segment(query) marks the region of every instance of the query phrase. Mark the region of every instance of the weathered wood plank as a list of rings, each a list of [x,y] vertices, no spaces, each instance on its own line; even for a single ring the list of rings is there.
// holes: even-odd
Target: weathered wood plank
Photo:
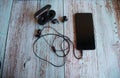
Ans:
[[[117,25],[115,27],[115,31],[114,31],[116,38],[117,36],[117,40],[116,43],[112,46],[115,48],[112,48],[116,51],[116,55],[118,60],[119,71],[120,69],[120,60],[119,62],[120,56],[120,1],[118,0],[114,0],[112,1],[114,10],[114,14],[116,18],[115,21],[117,21],[113,24]]]
[[[118,63],[119,59],[118,60],[117,56],[120,56],[118,55],[116,56],[116,50],[113,48],[112,48],[115,43],[119,41],[118,36],[117,37],[118,33],[116,33],[116,29],[115,18],[113,10],[112,3],[111,1],[106,1],[108,0],[105,1],[100,3],[95,6],[102,5],[101,9],[96,8],[96,13],[100,15],[96,16],[97,19],[95,20],[97,20],[96,23],[97,24],[96,27],[97,28],[96,33],[100,35],[98,36],[97,34],[97,39],[99,39],[100,40],[100,36],[101,37],[101,41],[100,41],[97,42],[98,47],[97,50],[98,65],[99,77],[102,78],[100,77],[105,78],[118,78],[120,77],[119,73],[120,73],[119,67],[120,68],[118,65],[119,61]],[[99,48],[99,44],[102,42],[101,48]],[[117,69],[115,70],[112,69]],[[104,51],[101,51],[102,50]]]
[[[12,12],[10,21],[8,34],[6,50],[4,66],[3,71],[3,76],[1,77],[6,78],[39,78],[36,75],[39,73],[36,73],[37,69],[37,61],[32,51],[33,36],[35,27],[35,22],[33,16],[33,15],[36,11],[37,7],[37,1],[14,1],[13,4]]]
[[[3,64],[4,56],[5,52],[4,54],[5,50],[6,42],[8,27],[10,15],[12,4],[12,0],[1,0],[0,3],[0,78],[2,76],[1,72],[2,73]]]
[[[116,23],[118,27],[118,32],[119,30],[118,34],[120,39],[120,0],[114,0],[112,1],[113,5],[114,11],[116,18],[117,23],[116,21]]]
[[[116,22],[112,5],[111,1],[99,0],[101,1],[95,0],[97,1],[89,0],[84,0],[86,1],[80,0],[74,0],[68,1],[70,0],[65,0],[64,3],[64,14],[68,15],[69,19],[69,20],[65,25],[65,31],[66,35],[68,35],[74,42],[74,21],[72,16],[77,12],[84,13],[88,12],[93,13],[93,17],[94,23],[95,34],[96,50],[87,51],[83,51],[83,58],[80,60],[76,60],[73,55],[71,51],[71,54],[67,57],[67,61],[68,60],[65,68],[66,70],[65,77],[68,78],[118,78],[120,77],[119,73],[120,73],[119,59],[118,57],[120,56],[119,51],[120,53],[119,46],[119,41],[120,41],[118,37],[118,33],[116,27]],[[109,2],[109,7],[108,5]],[[114,46],[115,45],[117,46]]]
[[[32,45],[34,41],[34,37],[33,36],[35,28],[38,28],[36,27],[35,26],[35,22],[37,27],[38,25],[41,29],[43,26],[39,26],[34,20],[33,15],[35,12],[37,8],[37,1],[14,1],[13,6],[12,13],[10,21],[7,43],[5,59],[5,65],[3,71],[3,78],[39,78],[37,77],[46,78],[64,78],[64,66],[59,68],[54,67],[51,65],[36,58],[32,51],[33,47]],[[43,41],[41,41],[37,43],[39,48],[37,49],[41,52],[40,56],[44,58],[44,57],[48,59],[50,61],[54,63],[54,62],[59,64],[62,59],[57,58],[50,50],[49,48],[43,48],[47,46],[45,45],[43,45],[45,41],[41,40]],[[55,1],[53,0],[49,1],[45,0],[47,1],[38,1],[38,9],[39,9],[48,3],[52,5],[52,9],[54,9],[57,13],[56,18],[63,15],[63,9],[62,2],[64,1]],[[60,32],[63,33],[63,23],[59,24],[59,28],[58,25],[52,25],[55,28]],[[54,38],[52,37],[46,37],[49,38],[48,41]],[[47,31],[50,32],[54,32],[51,30]],[[40,44],[41,42],[42,44],[42,45]],[[57,44],[58,43],[54,44],[57,45]],[[52,24],[48,24],[50,25]],[[44,50],[41,50],[42,49]]]
[[[43,63],[40,59],[40,65],[42,65],[38,68],[40,68],[39,72],[40,72],[43,74],[40,74],[40,77],[43,78],[64,78],[64,66],[62,67],[57,68],[48,63],[44,62]],[[50,45],[46,46],[46,44],[44,43],[47,43],[43,40],[41,41],[40,39],[38,42],[39,45],[37,45],[41,47],[40,48],[41,52],[40,50],[40,56],[49,61],[57,65],[63,64],[62,63],[63,59],[56,56],[51,50],[49,46]],[[39,9],[44,6],[48,4],[50,4],[52,6],[51,9],[51,10],[55,10],[56,11],[56,15],[55,19],[56,17],[59,21],[59,17],[63,16],[63,0],[41,0],[40,2],[39,0],[38,9]],[[44,26],[50,26],[54,28],[59,32],[62,34],[63,34],[63,25],[60,21],[60,24],[53,24],[49,23],[45,25]],[[54,36],[47,36],[49,37],[45,37],[49,44],[51,44],[54,38]],[[47,29],[49,30],[45,30],[47,31],[44,33],[42,34],[50,33],[54,33],[56,32],[51,29]],[[56,41],[54,45],[56,48],[57,48],[60,42],[58,41]],[[43,26],[41,26],[40,27],[38,24],[39,28],[43,28]],[[45,47],[46,47],[46,49],[42,48]],[[45,44],[45,45],[41,45],[41,44]],[[45,72],[43,73],[41,72]]]
[[[115,1],[113,0],[113,6],[111,0],[79,0],[63,0],[58,0],[60,1],[54,0],[40,0],[37,5],[37,1],[14,1],[13,6],[12,13],[9,26],[8,36],[6,49],[5,60],[3,71],[3,78],[56,78],[68,78],[120,78],[120,61],[119,63],[120,55],[120,38],[119,34],[120,30],[119,31],[120,26],[119,21],[119,1]],[[43,28],[43,27],[37,24],[34,20],[33,15],[36,11],[37,10],[46,5],[47,4],[51,4],[53,9],[56,11],[56,18],[63,16],[64,11],[64,15],[68,16],[69,21],[64,23],[64,28],[62,23],[54,25],[50,23],[45,25],[49,25],[53,27],[59,31],[59,32],[64,33],[65,31],[65,35],[69,36],[73,42],[75,42],[74,35],[74,22],[73,15],[77,12],[88,12],[93,13],[94,27],[95,31],[96,49],[97,50],[89,51],[84,51],[83,56],[84,57],[80,60],[75,59],[71,50],[70,54],[67,57],[67,62],[65,66],[65,70],[64,71],[64,67],[57,68],[52,66],[46,62],[42,61],[35,57],[32,51],[33,48],[32,43],[33,43],[35,38],[33,36],[35,28]],[[1,60],[3,60],[5,42],[7,34],[7,30],[10,12],[10,9],[12,5],[12,1],[7,3],[7,5],[2,5],[3,3],[0,4],[2,7],[6,7],[8,9],[1,12],[0,13],[0,20],[4,18],[5,18],[6,21],[0,21],[0,25],[1,23],[0,27],[4,27],[2,25],[5,25],[5,28],[1,28],[0,31],[0,43],[2,42],[3,45],[0,44]],[[45,44],[45,40],[40,40],[37,44],[38,50],[40,50],[40,56],[47,59],[52,62],[57,64],[61,63],[62,59],[60,59],[54,55],[46,45],[42,45],[40,44]],[[45,38],[49,41],[47,42],[51,42],[54,37],[50,36]],[[54,33],[52,32],[54,31],[48,29],[45,33],[50,32]],[[7,14],[5,13],[9,14],[9,15],[5,16],[2,14]],[[57,46],[59,43],[58,41],[55,45]],[[78,53],[80,51],[74,50]],[[0,7],[0,10],[4,9]],[[63,8],[64,6],[64,10],[63,12]],[[2,50],[1,48],[2,45]]]

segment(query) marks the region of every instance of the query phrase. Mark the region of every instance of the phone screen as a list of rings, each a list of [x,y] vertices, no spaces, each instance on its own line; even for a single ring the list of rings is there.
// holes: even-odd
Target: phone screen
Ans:
[[[76,37],[76,46],[78,50],[90,50],[95,49],[95,42],[94,33],[93,20],[92,13],[76,13],[75,16],[75,23]]]

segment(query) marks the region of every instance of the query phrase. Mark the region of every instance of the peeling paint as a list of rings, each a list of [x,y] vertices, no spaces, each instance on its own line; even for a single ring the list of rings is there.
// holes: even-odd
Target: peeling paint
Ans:
[[[106,5],[105,6],[110,13],[112,13],[112,5],[110,1],[106,0]]]
[[[116,19],[118,27],[118,32],[119,38],[120,40],[120,0],[114,0],[112,3],[114,8]]]

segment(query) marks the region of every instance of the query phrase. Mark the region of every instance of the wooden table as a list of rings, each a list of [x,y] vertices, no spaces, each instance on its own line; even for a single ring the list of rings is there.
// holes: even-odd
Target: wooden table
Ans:
[[[0,77],[3,78],[120,78],[120,0],[24,0],[26,1],[18,0],[1,0],[0,3]],[[65,66],[57,68],[39,59],[34,55],[32,46],[35,39],[34,35],[33,35],[36,28],[42,28],[43,26],[38,25],[35,21],[33,17],[33,14],[42,7],[46,5],[47,4],[51,4],[52,6],[51,10],[52,9],[56,11],[56,18],[59,18],[65,15],[67,16],[69,20],[68,21],[64,23],[60,22],[60,24],[53,24],[49,23],[45,25],[49,25],[53,27],[59,31],[57,32],[59,32],[67,36],[74,42],[74,28],[73,30],[74,24],[73,15],[78,12],[81,13],[89,13],[87,12],[93,13],[95,36],[96,49],[95,50],[83,51],[83,58],[79,60],[75,59],[71,50],[69,54],[66,58],[66,62]],[[40,55],[52,62],[61,62],[58,57],[54,57],[53,53],[50,52],[44,45],[40,45],[38,49],[43,49],[43,51]],[[51,30],[46,31],[50,33]],[[45,44],[43,43],[41,42],[41,44]],[[48,40],[50,40],[49,37]]]

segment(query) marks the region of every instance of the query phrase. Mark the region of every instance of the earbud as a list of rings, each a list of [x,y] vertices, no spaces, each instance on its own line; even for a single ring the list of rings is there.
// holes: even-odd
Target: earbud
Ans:
[[[68,20],[67,16],[63,16],[62,18],[62,22],[68,21]]]
[[[35,37],[38,37],[39,38],[41,34],[41,30],[39,29],[35,31]]]

